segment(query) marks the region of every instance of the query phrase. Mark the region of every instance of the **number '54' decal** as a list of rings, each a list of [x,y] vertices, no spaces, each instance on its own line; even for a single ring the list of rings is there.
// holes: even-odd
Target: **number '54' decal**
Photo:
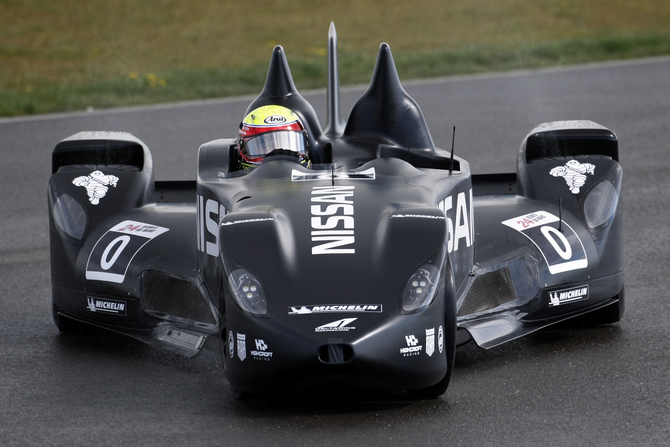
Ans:
[[[575,231],[565,222],[561,223],[562,232],[557,229],[555,223],[559,221],[559,217],[544,211],[539,211],[504,221],[501,223],[520,232],[534,243],[543,255],[551,274],[556,274],[588,267],[588,262],[584,246]]]
[[[86,279],[119,283],[123,282],[130,263],[139,250],[152,239],[168,231],[168,228],[130,220],[126,220],[118,224],[106,232],[97,242],[91,252],[86,266]]]

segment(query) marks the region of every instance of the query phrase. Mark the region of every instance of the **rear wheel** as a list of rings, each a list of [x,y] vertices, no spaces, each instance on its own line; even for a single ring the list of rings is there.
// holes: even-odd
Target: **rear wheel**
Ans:
[[[589,325],[599,325],[615,323],[619,322],[623,317],[625,309],[625,290],[623,287],[621,291],[617,296],[618,298],[618,303],[614,303],[602,308],[584,315],[584,322]]]
[[[72,334],[78,334],[84,332],[88,327],[87,325],[66,317],[60,314],[60,308],[54,303],[52,303],[52,316],[55,324],[58,329],[61,333]]]
[[[622,288],[621,292],[613,298],[618,298],[618,302],[610,304],[603,308],[598,309],[568,320],[560,324],[567,326],[568,327],[576,327],[574,326],[589,327],[610,324],[619,322],[623,318],[625,307],[625,290]]]

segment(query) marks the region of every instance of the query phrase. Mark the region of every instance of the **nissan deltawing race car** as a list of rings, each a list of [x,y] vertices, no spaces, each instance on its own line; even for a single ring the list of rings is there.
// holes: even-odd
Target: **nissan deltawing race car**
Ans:
[[[48,186],[54,323],[62,331],[76,331],[85,323],[116,331],[188,356],[198,354],[208,336],[220,337],[224,371],[235,395],[267,392],[318,376],[377,382],[423,398],[444,394],[453,369],[456,347],[471,340],[487,349],[566,319],[581,316],[588,324],[617,323],[624,311],[621,190],[622,176],[615,133],[591,121],[565,121],[543,124],[529,132],[520,145],[516,174],[471,175],[467,161],[435,146],[418,104],[402,89],[388,44],[381,45],[369,88],[353,107],[346,122],[340,118],[336,33],[332,24],[329,33],[327,124],[323,129],[311,105],[296,90],[282,46],[274,49],[263,91],[247,108],[237,136],[204,143],[198,150],[196,181],[155,181],[150,149],[135,136],[121,132],[81,132],[58,143],[52,153],[53,171]]]

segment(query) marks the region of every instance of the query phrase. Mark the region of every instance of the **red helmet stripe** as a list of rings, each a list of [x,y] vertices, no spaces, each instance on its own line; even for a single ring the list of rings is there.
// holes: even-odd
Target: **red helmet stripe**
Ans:
[[[278,131],[288,130],[303,131],[302,126],[297,122],[292,122],[294,123],[284,124],[280,126],[264,125],[243,125],[240,131],[240,136],[243,138],[249,138],[256,135],[269,132]]]

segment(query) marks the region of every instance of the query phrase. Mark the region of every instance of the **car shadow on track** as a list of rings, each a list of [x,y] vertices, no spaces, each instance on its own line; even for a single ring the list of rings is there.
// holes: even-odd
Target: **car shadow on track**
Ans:
[[[361,379],[351,380],[331,376],[315,378],[268,394],[247,396],[243,399],[235,399],[223,374],[220,356],[220,341],[214,337],[208,340],[200,355],[190,359],[149,346],[127,336],[95,328],[76,335],[56,334],[51,344],[56,363],[55,373],[69,381],[69,372],[77,373],[79,381],[91,381],[101,377],[112,378],[111,370],[124,377],[134,377],[137,383],[116,389],[120,393],[144,393],[148,398],[155,397],[166,402],[180,402],[212,413],[233,414],[243,418],[369,413],[415,410],[448,413],[452,410],[450,387],[445,395],[435,399],[419,400],[402,391],[384,388]],[[477,374],[489,370],[492,376],[510,367],[524,368],[525,362],[547,367],[563,355],[590,356],[594,350],[613,349],[622,341],[625,329],[621,324],[588,328],[567,324],[553,326],[489,350],[480,349],[472,342],[457,349],[452,385],[468,388],[470,383],[477,383]],[[181,391],[174,391],[174,395],[161,395],[161,387],[170,388],[182,382]],[[198,403],[193,395],[199,393],[207,397]]]
[[[617,345],[623,340],[625,332],[625,323],[612,324],[599,326],[589,326],[580,321],[573,321],[569,320],[540,330],[526,336],[487,350],[479,348],[473,341],[457,349],[454,374],[466,373],[471,368],[478,368],[519,361],[526,361],[531,357],[535,363],[546,357],[554,357],[557,351],[578,353],[582,352],[587,353],[592,350],[604,347]]]

